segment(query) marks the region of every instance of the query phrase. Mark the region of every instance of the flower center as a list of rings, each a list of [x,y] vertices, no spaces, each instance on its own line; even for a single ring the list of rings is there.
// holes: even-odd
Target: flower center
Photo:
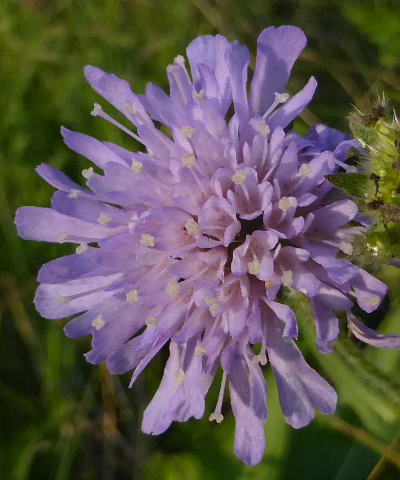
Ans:
[[[234,239],[229,245],[227,249],[227,260],[224,267],[226,273],[231,273],[231,265],[233,257],[233,251],[238,247],[244,243],[247,235],[250,235],[254,232],[258,230],[263,230],[264,226],[263,221],[263,214],[260,214],[259,216],[251,220],[241,219],[238,215],[237,218],[241,224],[241,228],[240,232],[236,235]]]

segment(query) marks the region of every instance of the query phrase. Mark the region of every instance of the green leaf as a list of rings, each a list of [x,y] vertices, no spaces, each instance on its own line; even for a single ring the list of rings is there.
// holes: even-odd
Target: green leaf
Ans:
[[[353,173],[337,173],[339,174],[331,175],[327,176],[328,181],[341,190],[352,196],[359,197],[364,193],[368,178],[367,174]]]

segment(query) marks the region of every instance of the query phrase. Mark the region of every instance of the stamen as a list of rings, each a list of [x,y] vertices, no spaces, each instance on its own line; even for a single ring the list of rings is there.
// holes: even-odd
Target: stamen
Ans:
[[[282,275],[281,277],[281,281],[283,285],[287,287],[291,287],[293,284],[293,272],[290,270],[285,270]]]
[[[104,112],[99,104],[95,103],[93,109],[91,113],[92,116],[98,116],[106,120],[120,129],[140,143],[143,144],[143,142],[138,135],[134,134],[133,132]]]
[[[375,295],[373,295],[367,300],[366,305],[374,307],[379,305],[381,301],[380,297]]]
[[[149,316],[146,321],[146,325],[149,327],[154,327],[158,325],[159,321],[159,319],[153,316]]]
[[[205,298],[205,302],[209,307],[209,309],[211,313],[215,312],[218,308],[218,305],[217,300],[213,297],[207,297]]]
[[[56,298],[57,302],[64,306],[65,305],[68,303],[68,299],[65,297],[61,295],[57,295]]]
[[[143,163],[135,160],[135,161],[132,162],[131,169],[134,173],[138,174],[141,173],[143,167]]]
[[[218,424],[222,422],[224,417],[221,412],[222,405],[227,375],[225,371],[223,373],[220,389],[218,398],[215,410],[214,411],[209,417],[209,421],[211,421],[215,420]]]
[[[267,358],[265,354],[258,354],[253,357],[252,362],[254,364],[258,364],[258,363],[263,366],[265,366],[268,362]]]
[[[88,249],[88,244],[86,242],[82,242],[76,249],[76,253],[79,255],[84,254]]]
[[[249,274],[256,275],[258,275],[260,272],[260,265],[258,260],[254,255],[254,257],[253,261],[248,263],[248,270]]]
[[[267,280],[266,284],[267,288],[272,288],[272,281],[271,280]]]
[[[344,253],[348,255],[352,255],[353,251],[353,247],[350,243],[346,242],[341,242],[339,247]]]
[[[155,245],[155,237],[147,233],[142,233],[141,236],[140,244],[144,247],[154,247]]]
[[[200,358],[202,358],[207,352],[206,348],[202,346],[199,345],[195,347],[195,351],[194,353],[195,357]]]
[[[186,154],[188,155],[184,155],[181,160],[182,166],[190,169],[193,167],[196,162],[196,158],[194,154]]]
[[[265,138],[269,135],[270,131],[270,127],[265,123],[261,122],[257,125],[256,129],[257,131],[258,132]]]
[[[58,237],[58,243],[64,243],[67,238],[68,238],[68,234],[65,232],[60,232],[59,236]]]
[[[93,167],[89,167],[88,169],[83,169],[82,171],[82,175],[85,179],[89,180],[94,174]]]
[[[130,102],[126,102],[123,107],[126,112],[127,113],[132,115],[136,115],[138,111],[138,108],[136,104]]]
[[[90,113],[93,117],[99,116],[101,115],[103,111],[101,106],[97,103],[94,103],[93,109]]]
[[[298,173],[303,176],[308,176],[312,174],[313,172],[312,167],[308,164],[303,164],[299,169]]]
[[[289,95],[287,93],[283,93],[275,92],[275,98],[271,105],[270,106],[264,114],[263,117],[265,119],[272,114],[278,105],[285,102],[289,99]]]
[[[289,197],[285,197],[284,195],[279,201],[279,209],[283,211],[285,214],[292,206],[292,199]]]
[[[126,301],[131,304],[132,304],[138,301],[139,299],[139,294],[137,290],[129,290],[126,295]]]
[[[185,374],[182,368],[180,368],[174,373],[174,377],[178,385],[182,385],[184,383],[185,379]]]
[[[186,65],[185,64],[185,60],[183,56],[181,55],[177,55],[174,59],[174,63],[178,64],[182,66]]]
[[[287,93],[281,93],[275,92],[275,98],[276,102],[281,103],[285,103],[290,97],[291,96]]]
[[[68,193],[68,198],[75,199],[73,198],[78,198],[78,197],[80,193],[80,191],[76,189],[71,189],[69,195]]]
[[[102,315],[98,315],[91,323],[91,327],[92,326],[98,331],[102,329],[104,327],[105,323],[104,319],[103,319]]]
[[[181,134],[186,138],[192,138],[196,131],[195,129],[189,126],[185,126],[181,128]]]
[[[194,219],[190,219],[185,223],[184,227],[189,235],[192,236],[196,235],[198,231],[198,224]]]
[[[111,222],[112,218],[110,215],[102,212],[97,220],[100,225],[106,226]]]
[[[193,89],[192,96],[193,100],[199,100],[199,101],[203,100],[205,96],[205,92],[204,89],[202,89],[198,92],[197,92],[194,90]]]
[[[167,294],[171,297],[173,297],[179,293],[180,287],[178,283],[176,282],[170,282],[167,286]]]
[[[237,185],[241,185],[245,182],[246,178],[247,178],[245,173],[242,171],[238,170],[231,178],[232,181]]]
[[[307,290],[304,288],[300,288],[299,291],[305,295],[307,295]]]

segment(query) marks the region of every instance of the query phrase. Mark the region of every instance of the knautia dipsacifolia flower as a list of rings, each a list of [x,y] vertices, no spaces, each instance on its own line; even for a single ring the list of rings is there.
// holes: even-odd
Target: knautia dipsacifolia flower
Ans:
[[[354,298],[367,313],[376,309],[387,291],[384,283],[337,255],[350,253],[352,237],[364,227],[344,227],[357,216],[357,206],[326,181],[326,176],[347,168],[344,161],[349,149],[357,145],[341,133],[318,124],[304,137],[284,131],[312,99],[317,83],[312,77],[301,91],[291,98],[284,92],[293,63],[307,43],[304,34],[296,27],[267,28],[259,37],[255,70],[247,93],[249,54],[247,48],[220,35],[198,37],[187,48],[190,76],[181,55],[167,69],[170,86],[170,96],[150,82],[144,95],[134,95],[127,82],[89,65],[84,72],[91,87],[121,112],[136,127],[134,132],[114,120],[96,104],[92,114],[107,119],[143,145],[143,151],[135,152],[62,128],[65,144],[95,164],[82,172],[88,189],[80,187],[54,168],[41,164],[37,172],[56,189],[51,208],[24,207],[18,211],[16,221],[19,233],[24,239],[77,244],[76,254],[53,261],[41,268],[35,303],[43,317],[57,319],[79,314],[65,327],[66,334],[73,338],[91,334],[94,339],[86,360],[96,364],[105,362],[113,375],[134,370],[131,385],[163,346],[169,344],[170,354],[159,389],[144,413],[142,428],[145,433],[162,434],[172,422],[203,416],[206,394],[219,367],[223,372],[219,399],[210,420],[222,421],[221,407],[227,378],[233,413],[236,419],[235,454],[250,466],[260,461],[265,447],[264,430],[267,391],[262,369],[269,361],[278,386],[281,406],[287,422],[295,428],[306,426],[314,416],[314,407],[328,415],[336,409],[336,394],[333,388],[307,364],[295,343],[299,331],[293,311],[279,301],[282,284],[309,297],[314,311],[318,349],[326,354],[339,333],[335,311],[347,311],[349,326],[356,337],[374,346],[400,348],[398,337],[383,337],[367,328],[350,314]]]

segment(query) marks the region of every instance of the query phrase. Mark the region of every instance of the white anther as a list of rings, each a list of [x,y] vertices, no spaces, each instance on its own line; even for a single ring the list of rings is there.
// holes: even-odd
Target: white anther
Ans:
[[[83,169],[82,171],[82,175],[85,179],[89,180],[94,174],[93,167],[89,167],[88,169]]]
[[[258,275],[260,272],[260,266],[259,262],[255,257],[253,261],[248,263],[248,270],[249,274],[256,275]]]
[[[167,290],[166,288],[167,294],[171,297],[173,297],[179,293],[180,287],[178,283],[176,282],[170,282],[167,286]]]
[[[123,107],[124,107],[125,112],[132,115],[136,115],[138,111],[138,108],[136,104],[130,102],[126,102],[128,103],[125,103]]]
[[[285,103],[290,97],[291,96],[287,93],[281,93],[275,92],[275,101],[278,103]]]
[[[102,212],[97,220],[100,225],[107,226],[109,222],[110,223],[112,219],[110,215]]]
[[[198,230],[198,224],[194,219],[190,219],[185,223],[184,227],[188,234],[188,235],[193,236],[197,234]]]
[[[78,198],[78,197],[80,193],[80,191],[76,189],[71,189],[69,195],[68,193],[68,198],[75,199],[73,198]]]
[[[189,168],[189,169],[193,167],[196,161],[196,158],[194,154],[187,154],[182,157],[181,162],[183,167]]]
[[[88,249],[88,244],[86,242],[82,242],[76,249],[76,254],[80,255],[85,253]]]
[[[204,99],[205,95],[205,93],[204,89],[202,89],[198,92],[197,92],[194,90],[193,89],[192,96],[193,100],[200,100]]]
[[[353,251],[353,247],[350,243],[346,242],[341,242],[339,247],[344,253],[348,255],[352,255]]]
[[[104,327],[105,323],[104,319],[103,319],[102,315],[98,315],[91,323],[91,327],[92,326],[98,331],[102,329]]]
[[[147,318],[146,323],[147,326],[152,328],[153,327],[157,326],[159,322],[159,319],[153,316],[151,316]]]
[[[132,162],[131,169],[134,173],[138,174],[141,173],[143,167],[143,163],[135,160],[135,161]]]
[[[237,185],[241,185],[245,182],[246,178],[247,178],[245,173],[242,171],[238,170],[231,178],[232,181]]]
[[[308,164],[303,164],[299,169],[299,174],[303,176],[307,176],[311,175],[313,171],[311,166]]]
[[[265,138],[269,135],[270,131],[270,127],[266,124],[262,122],[260,122],[257,126],[256,128],[257,132],[258,132]]]
[[[182,368],[180,368],[174,373],[174,377],[178,385],[182,385],[184,383],[185,379],[185,374]]]
[[[265,366],[268,362],[267,358],[265,354],[258,354],[253,357],[252,362],[254,364],[258,364],[258,363],[263,366]]]
[[[177,55],[174,59],[174,63],[181,65],[184,65],[185,64],[185,60],[183,56],[181,55]]]
[[[98,103],[94,103],[94,105],[93,110],[89,113],[93,116],[96,116],[100,114],[102,112],[102,108]]]
[[[366,305],[369,306],[374,307],[378,306],[381,302],[381,298],[379,296],[375,295],[373,295],[367,300]]]
[[[293,272],[290,270],[285,270],[282,275],[281,277],[281,281],[283,285],[287,287],[291,287],[293,284]]]
[[[215,312],[218,309],[218,305],[217,300],[213,297],[206,297],[205,300],[205,302],[208,306],[211,313]]]
[[[195,357],[199,358],[203,357],[206,353],[207,351],[205,347],[201,346],[196,346],[195,349],[194,353]]]
[[[132,304],[138,301],[139,299],[139,295],[137,290],[131,289],[133,290],[129,290],[126,294],[126,301],[131,304]]]
[[[61,295],[57,295],[56,298],[57,302],[62,305],[64,306],[65,305],[68,303],[68,299],[65,297]]]
[[[304,288],[300,288],[299,291],[305,295],[307,295],[307,290]]]
[[[155,245],[155,237],[147,233],[142,233],[141,235],[140,244],[144,247],[154,247]]]
[[[59,236],[58,237],[58,243],[64,243],[67,238],[68,238],[68,234],[65,232],[60,232]]]
[[[189,126],[185,126],[181,128],[181,134],[186,138],[192,138],[196,131],[195,129]]]
[[[216,421],[218,424],[222,422],[224,418],[224,416],[220,413],[211,413],[209,417],[209,421]]]
[[[292,206],[292,201],[293,201],[290,197],[286,197],[284,196],[279,200],[279,204],[278,205],[280,210],[282,210],[285,214]]]

